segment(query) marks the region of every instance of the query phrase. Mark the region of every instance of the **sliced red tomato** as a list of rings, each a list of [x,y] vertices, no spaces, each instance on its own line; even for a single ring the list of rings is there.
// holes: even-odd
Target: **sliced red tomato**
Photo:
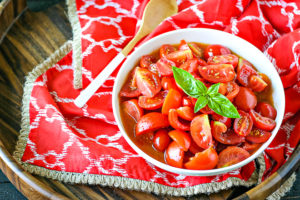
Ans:
[[[168,164],[174,167],[181,168],[183,167],[184,152],[182,148],[174,141],[172,142],[171,142],[166,150],[165,154],[165,158],[167,163]]]
[[[192,59],[193,58],[192,51],[189,49],[185,49],[187,50],[181,50],[175,51],[166,55],[166,58],[174,62],[179,64],[182,63],[188,59]]]
[[[239,109],[249,112],[247,111],[251,111],[250,110],[255,108],[257,104],[257,100],[256,96],[249,88],[243,87],[239,87],[239,91],[236,97],[235,98],[235,104]]]
[[[161,83],[164,90],[167,90],[174,89],[178,91],[180,90],[177,86],[175,79],[172,77],[162,77]]]
[[[276,124],[276,121],[270,118],[264,117],[262,116],[258,113],[253,110],[250,110],[250,115],[253,121],[255,127],[256,127],[265,131],[271,131],[275,128]]]
[[[249,86],[249,78],[253,75],[257,75],[257,73],[255,69],[253,68],[251,63],[244,59],[240,58],[239,59],[237,70],[237,79],[241,85],[245,86]]]
[[[245,142],[242,146],[243,149],[247,151],[251,154],[252,154],[259,149],[260,145],[261,144],[255,143],[252,144],[252,143]]]
[[[185,168],[195,170],[207,170],[215,168],[217,166],[219,158],[217,153],[212,147],[208,149],[207,149],[202,152],[196,153],[197,154],[193,157],[186,163],[184,165]]]
[[[250,131],[252,130],[253,124],[253,123],[252,119],[249,114],[241,110],[238,110],[239,114],[240,114],[240,118],[236,118],[234,122],[234,129],[235,133],[241,136],[245,136],[249,135]]]
[[[132,100],[125,101],[122,103],[122,107],[125,112],[129,115],[136,121],[137,121],[143,116],[144,112],[142,108],[138,105],[138,101],[135,99],[130,99]]]
[[[223,95],[226,95],[227,91],[227,83],[220,83],[219,89],[218,92]]]
[[[192,108],[188,106],[185,106],[177,108],[177,111],[176,109],[178,116],[179,114],[179,117],[185,120],[192,121],[192,120],[194,117],[195,116],[193,108]]]
[[[221,122],[226,125],[227,128],[230,128],[231,126],[231,118],[228,118],[220,115],[216,113],[214,113],[213,112],[212,117],[213,120]]]
[[[178,115],[176,109],[170,109],[169,111],[168,118],[170,125],[175,129],[186,131],[189,131],[190,129],[190,123],[189,123],[186,121],[180,121],[178,117]]]
[[[204,57],[207,61],[209,57],[218,55],[222,55],[231,54],[231,52],[227,47],[220,45],[216,44],[212,44],[212,45],[207,46],[204,52]]]
[[[189,50],[190,49],[186,41],[185,40],[181,40],[179,46],[179,48],[177,49],[182,50]]]
[[[212,140],[211,129],[209,122],[209,119],[207,114],[202,114],[197,116],[192,120],[190,130],[191,128],[191,134],[193,139],[198,146],[204,149],[205,149],[209,148],[212,144]]]
[[[198,58],[202,58],[203,56],[203,50],[195,43],[192,42],[188,43],[189,48],[191,49],[194,56]]]
[[[153,141],[153,146],[159,151],[163,152],[168,146],[171,140],[168,134],[168,131],[165,129],[161,129],[157,131],[154,136]]]
[[[192,74],[197,74],[198,72],[198,60],[196,59],[192,59],[188,60],[182,64],[181,64],[179,68],[180,68],[187,71]]]
[[[180,107],[182,102],[182,94],[176,90],[172,89],[170,89],[166,97],[162,107],[162,113],[167,115],[168,114],[170,109],[176,109]]]
[[[239,147],[234,146],[230,146],[225,149],[219,154],[219,161],[217,165],[217,168],[221,168],[236,164],[250,157],[250,154],[245,150]]]
[[[196,153],[204,151],[204,149],[200,147],[192,140],[191,139],[191,144],[189,148],[189,151],[194,154],[196,154]]]
[[[148,68],[156,62],[156,58],[154,56],[150,55],[145,55],[141,57],[140,62],[140,66],[144,68]]]
[[[246,138],[247,141],[253,143],[263,143],[267,141],[271,136],[272,134],[269,132],[254,128]]]
[[[193,107],[194,106],[191,100],[188,96],[184,96],[182,99],[182,105],[185,106]]]
[[[148,69],[149,71],[155,74],[159,77],[161,77],[161,75],[158,70],[157,65],[156,63],[152,64],[148,67]]]
[[[254,75],[253,74],[250,78],[249,82],[251,83],[249,85],[252,90],[258,92],[262,92],[268,85],[263,79],[258,76]]]
[[[160,58],[156,64],[157,69],[159,73],[163,76],[171,76],[173,75],[172,66],[176,66],[176,65],[173,61],[166,59],[168,58],[162,57],[164,58]]]
[[[120,92],[120,96],[122,97],[126,97],[131,98],[140,96],[141,94],[140,90],[136,87],[131,84],[129,80],[128,82],[126,82],[124,86],[122,88]]]
[[[269,104],[265,102],[260,102],[260,104],[259,102],[255,108],[255,111],[262,115],[262,116],[270,118],[275,120],[276,116],[277,116],[277,112],[275,108]]]
[[[148,110],[154,110],[162,107],[164,100],[168,93],[168,91],[162,91],[153,97],[141,96],[140,96],[138,100],[138,105],[142,108]]]
[[[169,135],[173,140],[174,141],[185,151],[189,151],[188,150],[191,144],[191,139],[190,134],[187,133],[183,131],[179,130],[173,130],[168,133]]]
[[[138,67],[137,66],[136,73],[136,80],[138,88],[144,96],[150,97],[154,97],[161,89],[161,87],[160,78],[155,74],[146,69]]]
[[[215,112],[210,108],[206,105],[206,106],[201,109],[200,110],[201,113],[208,114],[214,114]]]
[[[176,51],[176,48],[171,45],[167,44],[165,44],[161,46],[160,51],[160,58],[166,57],[167,54],[168,56],[168,54],[173,52]]]
[[[225,96],[231,101],[233,101],[236,96],[238,95],[240,88],[234,81],[230,81],[232,82],[227,82],[226,85],[226,94]]]
[[[234,130],[230,129],[225,132],[222,132],[222,129],[223,131],[225,127],[224,127],[225,125],[220,122],[215,121],[213,124],[212,130],[212,134],[214,138],[214,139],[223,144],[230,145],[236,145],[240,143],[245,141],[245,137],[244,136],[240,136],[235,133]],[[219,128],[215,126],[217,126],[222,126]]]
[[[217,64],[231,64],[235,69],[238,63],[239,58],[235,55],[231,54],[227,54],[225,55],[219,55],[213,56],[208,58],[207,63],[208,65]]]
[[[151,132],[159,129],[164,128],[169,126],[169,122],[167,116],[157,112],[152,112],[142,116],[138,122],[137,122],[135,130],[136,135],[139,135]]]
[[[235,72],[233,66],[230,64],[216,64],[218,65],[214,65],[200,66],[199,69],[200,75],[206,80],[213,83],[226,82],[232,81],[233,80],[235,76]]]

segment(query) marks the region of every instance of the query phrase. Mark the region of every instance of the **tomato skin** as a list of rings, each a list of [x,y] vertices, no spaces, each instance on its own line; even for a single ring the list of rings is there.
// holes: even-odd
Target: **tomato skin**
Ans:
[[[179,115],[180,118],[190,121],[192,121],[192,120],[194,117],[195,116],[194,111],[191,107],[187,106],[183,106],[185,107],[180,107],[176,110],[178,115]]]
[[[144,112],[144,110],[138,105],[138,101],[135,99],[130,99],[132,100],[124,101],[122,104],[123,110],[128,114],[136,121],[137,121],[143,116]]]
[[[265,81],[258,76],[254,75],[252,75],[249,80],[250,84],[249,85],[252,90],[258,92],[262,92],[268,85]]]
[[[204,52],[204,57],[207,61],[209,57],[219,55],[223,55],[230,54],[231,52],[227,47],[220,45],[216,44],[212,44],[212,45],[207,46]]]
[[[165,158],[167,163],[168,164],[174,167],[181,168],[183,167],[184,152],[182,148],[174,141],[172,142],[171,142],[166,150],[165,154]]]
[[[228,166],[233,165],[242,161],[250,157],[250,154],[245,150],[239,147],[234,146],[230,146],[225,149],[219,154],[219,161],[217,165],[217,168],[227,167]]]
[[[233,81],[229,82],[227,82],[226,85],[226,97],[231,101],[235,100],[234,99],[238,94],[240,90],[240,87]]]
[[[257,75],[257,74],[256,70],[253,69],[252,64],[247,61],[247,60],[240,58],[239,59],[237,70],[237,79],[241,85],[245,86],[249,86],[249,78],[253,75]]]
[[[245,137],[244,136],[240,136],[235,133],[234,130],[230,129],[223,133],[219,132],[214,130],[215,131],[212,131],[214,139],[223,144],[230,145],[235,145],[245,141]]]
[[[249,135],[251,130],[252,130],[253,125],[253,121],[249,114],[241,110],[238,110],[239,114],[240,114],[241,118],[236,118],[234,122],[234,129],[235,133],[241,136],[245,136]]]
[[[238,108],[239,109],[243,110],[248,112],[249,111],[255,108],[257,104],[257,99],[255,94],[248,88],[244,87],[240,87],[239,90],[239,92],[235,98],[235,104]]]
[[[162,113],[168,115],[170,109],[176,109],[180,107],[182,102],[182,94],[176,90],[172,89],[170,89],[166,97],[162,107]]]
[[[192,140],[191,139],[191,144],[189,148],[189,151],[194,154],[196,154],[196,153],[204,151],[204,149],[200,147]]]
[[[253,143],[263,143],[267,141],[271,136],[272,134],[269,132],[254,128],[246,138],[247,141]]]
[[[217,64],[231,64],[235,69],[237,66],[239,58],[236,56],[232,54],[227,54],[225,55],[219,55],[213,56],[208,58],[207,63],[208,65]]]
[[[255,127],[256,127],[265,131],[271,131],[275,128],[276,124],[275,120],[273,120],[273,119],[261,116],[261,115],[253,110],[250,110],[250,115],[253,121]]]
[[[141,57],[140,62],[140,66],[143,68],[148,68],[155,63],[155,57],[151,55],[145,55]]]
[[[195,43],[192,42],[188,43],[189,48],[191,49],[194,56],[198,58],[202,58],[203,56],[203,50]]]
[[[171,76],[173,75],[172,66],[176,66],[176,65],[173,61],[166,59],[168,58],[162,57],[164,58],[161,58],[157,61],[156,66],[159,73],[163,76]]]
[[[157,112],[152,112],[142,116],[138,122],[137,122],[135,130],[136,135],[139,135],[151,132],[157,130],[161,128],[164,128],[169,126],[169,122],[167,116]]]
[[[138,105],[142,108],[148,110],[154,110],[162,107],[162,106],[164,102],[165,97],[166,97],[168,92],[166,91],[162,91],[153,97],[141,96],[140,95],[138,101]]]
[[[200,109],[200,112],[204,114],[214,114],[215,113],[212,109],[208,107],[208,106],[207,104],[204,108]]]
[[[247,151],[251,154],[252,154],[257,150],[259,149],[260,145],[261,144],[255,143],[252,144],[252,143],[245,142],[242,146],[243,149]]]
[[[276,116],[277,116],[277,112],[275,108],[269,104],[264,102],[260,102],[260,104],[259,102],[255,108],[255,111],[262,115],[262,116],[270,118],[275,120]]]
[[[161,85],[159,77],[155,74],[146,69],[138,67],[137,66],[136,73],[136,81],[138,88],[144,96],[150,97],[154,97],[161,89]]]
[[[189,148],[191,144],[191,138],[189,134],[183,131],[179,130],[173,130],[168,133],[169,135],[173,140],[174,141],[184,150],[182,151],[188,151]]]
[[[171,53],[170,53],[167,55],[166,56],[167,59],[179,64],[182,63],[188,59],[192,59],[193,58],[192,51],[189,49],[185,49],[187,50],[181,50],[175,51]]]
[[[222,83],[231,81],[233,80],[235,76],[235,72],[233,66],[230,64],[217,64],[213,65],[199,66],[199,72],[202,77],[206,80],[213,83],[217,83],[222,82]]]
[[[160,58],[166,57],[166,55],[172,52],[176,51],[176,48],[171,45],[167,44],[165,44],[161,46],[160,51]]]
[[[179,66],[179,68],[180,68],[187,71],[192,74],[197,74],[198,72],[198,60],[196,59],[191,59],[189,60],[188,60]]]
[[[230,128],[231,126],[231,118],[228,118],[220,115],[216,113],[214,113],[213,112],[212,117],[213,120],[221,122],[225,124],[227,128]]]
[[[177,86],[175,79],[172,77],[162,77],[161,82],[162,86],[164,90],[168,90],[172,89],[179,90],[179,88]]]
[[[190,129],[192,130],[190,131],[193,139],[198,146],[204,149],[206,149],[212,146],[212,139],[211,128],[209,123],[209,119],[207,114],[202,114],[195,117],[194,118],[191,123]]]
[[[170,125],[175,129],[181,130],[184,131],[189,131],[190,129],[190,124],[186,122],[183,122],[179,121],[178,114],[176,110],[177,109],[170,109],[169,111],[168,118]]]
[[[137,97],[142,94],[141,93],[136,84],[136,67],[131,73],[130,78],[126,82],[122,88],[120,92],[120,96],[123,97],[128,97],[130,98]]]
[[[168,131],[164,129],[161,129],[157,131],[154,136],[153,142],[153,146],[154,146],[156,150],[163,152],[168,146],[171,140],[168,134]]]
[[[186,163],[184,165],[185,168],[193,170],[207,170],[215,168],[218,163],[219,158],[217,152],[212,148],[208,148],[210,149],[207,149],[202,152],[196,153],[197,154],[193,157]]]
[[[182,105],[184,106],[193,107],[194,106],[190,98],[186,96],[185,95],[182,99]]]

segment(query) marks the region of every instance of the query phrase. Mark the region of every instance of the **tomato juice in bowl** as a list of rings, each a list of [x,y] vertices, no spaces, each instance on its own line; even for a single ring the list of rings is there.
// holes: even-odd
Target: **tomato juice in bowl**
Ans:
[[[185,29],[169,32],[156,37],[146,42],[136,49],[127,59],[120,70],[116,79],[113,91],[113,105],[114,115],[121,131],[125,139],[136,152],[148,161],[161,168],[172,172],[187,175],[206,176],[224,173],[241,167],[253,160],[268,146],[275,136],[281,124],[284,112],[285,103],[283,86],[279,77],[275,69],[268,59],[254,46],[242,39],[224,32],[210,29],[197,29]],[[135,127],[134,122],[130,122],[128,118],[124,120],[124,113],[121,109],[120,104],[120,92],[129,75],[138,64],[142,65],[138,72],[140,77],[148,78],[142,74],[147,70],[143,70],[143,66],[150,60],[144,59],[142,63],[139,63],[142,56],[151,54],[159,49],[165,44],[177,44],[182,40],[199,44],[220,44],[230,49],[230,51],[247,60],[255,67],[257,71],[267,75],[270,80],[271,86],[270,90],[275,109],[277,110],[276,123],[276,128],[272,127],[272,133],[268,140],[261,145],[250,157],[246,156],[244,160],[238,163],[228,166],[226,162],[220,168],[196,170],[179,168],[176,163],[172,163],[172,159],[169,159],[169,165],[164,162],[166,158],[163,152],[151,150],[151,144],[146,147],[141,146],[137,140],[147,143],[147,141],[152,139],[149,135],[143,134],[141,129],[139,129],[140,133],[137,137],[128,131],[128,127]],[[194,140],[193,132],[197,132],[203,121],[206,126],[222,128],[222,123],[209,124],[215,119],[207,121],[208,116],[212,119],[212,114],[206,115],[202,115],[198,113],[195,120],[192,121],[191,129],[194,130],[190,132],[185,131],[185,127],[177,127],[181,131],[177,131],[176,124],[171,124],[172,129],[167,130],[168,134],[172,139],[183,138],[186,133],[190,135],[186,137],[193,137],[192,141],[201,145],[201,141]],[[150,105],[152,110],[158,106],[158,111],[153,112],[145,110],[145,116],[150,117],[158,122],[162,123],[169,120],[169,118],[176,119],[178,113],[188,113],[184,108],[180,108],[177,112],[169,109],[165,105],[161,110],[160,105]],[[159,92],[162,98],[167,98],[176,95],[176,90],[165,90],[155,86],[153,90],[148,90],[146,86],[143,90],[143,95],[150,96],[152,92],[155,94]],[[170,71],[163,67],[165,63],[160,63],[160,72],[168,78]],[[221,76],[216,70],[214,74],[218,80],[211,79],[207,89],[211,85],[217,83]],[[243,102],[249,98],[240,98],[233,102],[239,104],[239,109],[243,107]],[[254,111],[244,113],[242,110],[239,115],[251,115],[254,117],[258,114]],[[205,67],[201,67],[201,76],[209,75],[209,71],[205,71]],[[166,130],[161,130],[155,134],[165,138]],[[184,163],[190,162],[189,158],[195,155],[186,155],[187,149],[184,150],[186,157]],[[173,143],[168,148],[176,150],[179,141]],[[245,96],[249,95],[248,89],[243,88],[241,93]],[[176,104],[176,99],[170,98],[168,105]],[[127,103],[137,105],[137,98]],[[214,150],[212,149],[205,153],[209,155],[214,155]],[[229,152],[235,152],[238,148],[229,148]],[[183,77],[182,83],[187,82],[188,77]],[[232,69],[226,65],[224,71]],[[230,73],[223,77],[225,82]],[[260,81],[254,77],[252,82]],[[190,165],[193,167],[193,163],[186,165],[188,169]],[[202,149],[209,148],[203,144]],[[269,105],[258,105],[264,108]],[[164,84],[168,84],[168,80],[164,80]],[[229,86],[234,89],[234,84]],[[262,98],[267,97],[259,97],[258,102]],[[188,48],[195,48],[192,45]],[[254,90],[259,90],[259,88],[254,88]],[[162,116],[161,111],[166,117]],[[179,74],[183,71],[178,71]],[[167,94],[172,92],[172,95]]]

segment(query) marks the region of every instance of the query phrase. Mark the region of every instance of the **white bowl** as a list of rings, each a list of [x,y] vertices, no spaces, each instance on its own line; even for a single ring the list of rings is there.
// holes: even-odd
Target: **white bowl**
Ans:
[[[200,176],[208,176],[220,174],[228,172],[241,167],[245,165],[253,160],[264,151],[274,138],[280,127],[283,118],[285,106],[285,98],[283,86],[280,77],[272,64],[259,49],[248,42],[234,35],[221,31],[211,29],[199,28],[190,28],[188,29],[184,29],[172,31],[158,36],[146,42],[136,49],[126,60],[120,70],[116,78],[113,90],[112,100],[113,102],[113,112],[119,128],[123,135],[123,136],[133,149],[142,157],[151,163],[152,163],[158,167],[171,172],[185,175]],[[177,168],[171,166],[156,160],[145,153],[134,144],[126,133],[121,120],[120,111],[119,93],[126,79],[129,72],[135,67],[139,60],[144,55],[149,54],[158,49],[159,49],[162,44],[178,44],[183,39],[189,42],[198,42],[208,44],[220,44],[226,46],[233,52],[251,62],[255,66],[258,71],[267,75],[271,81],[272,85],[274,105],[277,111],[276,123],[277,123],[275,128],[272,132],[272,136],[253,154],[248,158],[236,164],[226,167],[217,169],[205,170],[192,170]]]

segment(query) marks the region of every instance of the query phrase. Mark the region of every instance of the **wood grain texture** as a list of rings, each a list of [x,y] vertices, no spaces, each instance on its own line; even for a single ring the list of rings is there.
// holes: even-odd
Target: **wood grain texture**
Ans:
[[[0,168],[5,173],[8,178],[16,187],[20,191],[27,197],[31,199],[126,199],[130,200],[143,199],[179,199],[230,199],[241,194],[240,191],[248,191],[245,188],[232,190],[223,191],[217,194],[207,195],[196,195],[188,198],[164,196],[160,196],[146,193],[99,186],[77,185],[68,184],[33,175],[27,173],[13,160],[12,155],[19,134],[21,117],[20,111],[23,92],[24,76],[29,72],[37,65],[41,63],[63,44],[68,40],[72,38],[71,28],[67,18],[64,2],[57,5],[42,12],[35,13],[27,10],[13,25],[5,37],[0,45],[0,145]],[[24,4],[14,4],[14,14],[22,10]],[[19,0],[15,0],[11,2],[19,2]]]

